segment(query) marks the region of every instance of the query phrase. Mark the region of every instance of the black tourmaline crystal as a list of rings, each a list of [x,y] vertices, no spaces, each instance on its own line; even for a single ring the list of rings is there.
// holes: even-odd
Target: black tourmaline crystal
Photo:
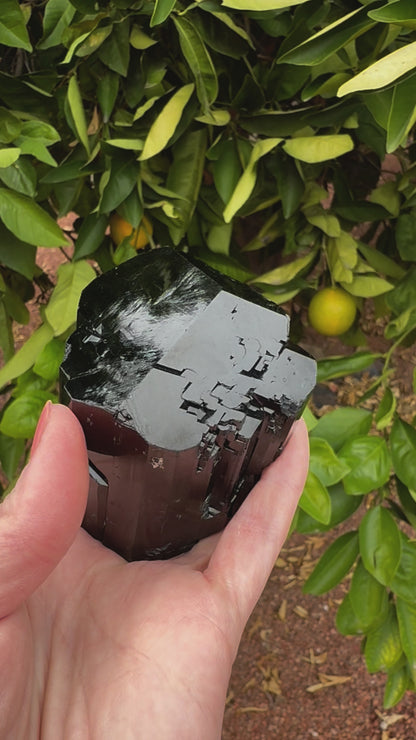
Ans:
[[[83,525],[92,535],[129,560],[171,557],[190,548],[196,541],[222,529],[258,479],[263,469],[278,456],[292,423],[299,414],[315,382],[315,361],[300,349],[287,343],[289,319],[281,310],[248,288],[167,247],[144,253],[96,279],[83,292],[79,306],[77,329],[68,341],[61,373],[61,396],[82,423],[90,459],[90,491]]]

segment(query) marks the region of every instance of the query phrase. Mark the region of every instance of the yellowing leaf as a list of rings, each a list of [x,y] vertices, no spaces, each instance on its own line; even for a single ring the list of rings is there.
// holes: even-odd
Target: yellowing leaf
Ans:
[[[316,253],[314,250],[312,252],[300,258],[293,260],[289,263],[256,277],[249,282],[254,283],[265,283],[271,285],[283,285],[293,279],[300,272],[311,263]]]
[[[338,91],[338,97],[362,90],[369,90],[382,88],[416,67],[416,41],[398,49],[372,64],[350,80],[343,84]]]
[[[230,222],[235,214],[249,198],[254,188],[256,181],[256,166],[259,159],[263,156],[268,153],[279,144],[283,140],[280,138],[272,138],[257,141],[254,146],[251,153],[249,162],[247,166],[239,180],[225,209],[223,215],[225,222]]]
[[[190,98],[196,86],[192,83],[184,86],[175,92],[152,125],[148,133],[140,159],[146,160],[162,151],[173,135],[180,120],[184,109]]]
[[[89,263],[83,260],[78,261],[61,265],[58,270],[58,280],[49,302],[45,310],[46,317],[56,336],[58,336],[68,329],[75,323],[76,319],[78,305],[82,290],[96,277],[95,272]]]
[[[283,147],[288,154],[296,159],[309,163],[316,163],[332,159],[340,156],[352,150],[354,147],[353,141],[348,134],[336,135],[297,137],[286,141]]]

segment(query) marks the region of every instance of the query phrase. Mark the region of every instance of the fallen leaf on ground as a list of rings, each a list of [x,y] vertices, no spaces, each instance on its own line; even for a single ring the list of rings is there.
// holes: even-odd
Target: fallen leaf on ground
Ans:
[[[318,674],[320,683],[315,684],[310,686],[306,688],[306,691],[313,693],[319,690],[330,687],[345,683],[351,680],[352,677],[348,676],[337,676],[320,673]]]

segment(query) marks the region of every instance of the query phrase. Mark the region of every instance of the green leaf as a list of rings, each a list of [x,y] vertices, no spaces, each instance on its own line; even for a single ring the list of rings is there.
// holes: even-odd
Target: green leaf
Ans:
[[[357,263],[358,258],[357,251],[357,242],[351,235],[344,231],[340,231],[339,235],[328,240],[327,250],[328,264],[332,278],[336,282],[343,282],[341,281],[352,282],[353,270]]]
[[[17,161],[21,153],[20,149],[16,147],[7,147],[9,148],[0,149],[0,168],[7,168]]]
[[[36,259],[36,247],[28,244],[16,238],[4,225],[0,223],[0,263],[24,276],[31,281],[34,276],[36,268],[35,257]]]
[[[319,419],[317,425],[311,430],[310,435],[314,437],[325,438],[336,452],[349,440],[356,435],[362,435],[367,434],[371,426],[372,420],[371,412],[363,409],[351,408],[339,408],[326,414]]]
[[[385,429],[391,423],[396,409],[397,401],[390,388],[387,387],[375,415],[376,426],[378,430]]]
[[[397,220],[395,234],[397,247],[401,258],[406,261],[416,261],[416,215],[413,213],[402,213]]]
[[[205,160],[205,155],[207,144],[207,133],[205,129],[199,129],[193,131],[189,131],[177,141],[173,147],[173,161],[170,166],[166,184],[168,189],[173,190],[178,199],[175,204],[180,217],[181,224],[176,224],[172,221],[169,226],[170,235],[175,245],[179,244],[189,227],[197,203],[201,185]]]
[[[415,489],[416,473],[416,429],[412,426],[399,418],[394,421],[390,436],[391,450],[394,470],[399,479],[410,489]]]
[[[244,205],[249,198],[254,188],[256,181],[256,177],[257,163],[259,159],[270,152],[282,141],[279,137],[270,139],[258,140],[253,146],[248,164],[240,178],[224,211],[223,216],[226,223],[230,222],[239,209]]]
[[[213,163],[213,171],[214,183],[217,191],[224,203],[228,202],[237,184],[242,172],[240,161],[234,139],[229,139],[222,141],[217,158]]]
[[[330,486],[340,481],[351,469],[338,458],[332,448],[326,440],[315,437],[311,437],[310,442],[310,469],[319,479],[324,486]]]
[[[77,46],[75,53],[77,57],[85,57],[89,56],[102,46],[105,41],[111,34],[113,29],[113,25],[109,25],[105,26],[99,27],[91,31],[81,44]]]
[[[331,501],[331,516],[328,524],[324,525],[308,515],[304,512],[299,510],[298,515],[297,531],[307,534],[317,531],[325,532],[331,530],[339,524],[349,518],[359,507],[362,501],[362,497],[355,497],[347,495],[344,490],[342,483],[338,483],[328,488]]]
[[[5,474],[9,481],[12,481],[16,474],[19,463],[23,455],[25,448],[25,442],[21,439],[16,439],[0,434],[0,460],[1,466]]]
[[[150,22],[150,26],[153,27],[158,25],[164,22],[169,16],[174,7],[176,0],[155,0],[154,7]]]
[[[67,245],[67,241],[58,225],[40,206],[30,199],[16,192],[0,188],[0,218],[8,229],[16,236],[23,241],[36,246],[53,247]]]
[[[62,34],[70,24],[75,13],[75,8],[66,0],[48,0],[45,9],[43,19],[43,36],[41,40],[37,45],[37,49],[48,49],[62,43]]]
[[[329,213],[322,208],[313,207],[303,210],[307,221],[318,228],[329,237],[336,237],[341,235],[341,227],[337,217]]]
[[[414,120],[414,103],[413,94],[416,82],[416,78],[414,74],[398,83],[394,88],[389,116],[387,126],[387,153],[395,152],[402,142]]]
[[[376,271],[389,277],[393,277],[399,279],[403,277],[406,274],[404,269],[394,261],[379,251],[375,248],[358,241],[357,244],[359,250],[363,255],[367,261]]]
[[[27,370],[32,367],[37,357],[47,343],[52,338],[53,334],[51,327],[47,324],[43,324],[37,329],[33,333],[16,354],[12,356],[10,360],[0,369],[0,388],[1,388],[18,376],[22,374]]]
[[[331,514],[331,500],[327,489],[313,473],[309,471],[303,492],[299,501],[299,507],[318,521],[324,524],[328,524]]]
[[[13,400],[5,409],[0,424],[0,432],[10,437],[17,439],[24,439],[33,437],[39,417],[45,404],[49,400],[53,400],[54,396],[46,391],[31,391]]]
[[[97,86],[97,97],[103,116],[104,123],[108,122],[110,118],[116,101],[119,88],[119,79],[118,75],[111,71],[107,71],[100,79]]]
[[[3,296],[0,300],[0,347],[2,351],[4,361],[8,361],[13,356],[14,350],[14,341],[12,329],[12,320],[8,314]]]
[[[346,493],[350,495],[362,495],[377,489],[388,481],[390,476],[391,462],[390,455],[385,440],[380,437],[370,436],[358,436],[346,442],[338,453],[339,457],[352,470],[344,477],[343,482]]]
[[[133,190],[137,183],[139,171],[139,166],[135,160],[121,152],[119,152],[112,157],[111,169],[110,173],[105,173],[108,177],[108,181],[105,185],[103,190],[99,208],[100,214],[107,214],[113,211],[126,200]]]
[[[386,86],[416,67],[416,40],[388,54],[367,67],[357,75],[340,87],[338,91],[338,97],[360,91],[375,89],[379,89]]]
[[[59,374],[59,369],[63,359],[65,350],[65,343],[58,339],[54,338],[48,342],[39,354],[33,367],[34,372],[41,377],[47,380],[53,381],[57,379]]]
[[[184,109],[190,98],[195,88],[194,84],[190,83],[177,90],[164,107],[152,125],[147,135],[142,153],[140,157],[142,161],[150,158],[162,151],[166,146],[175,132],[183,113]]]
[[[416,604],[411,604],[397,597],[396,602],[396,608],[399,626],[401,640],[404,652],[407,658],[410,671],[413,682],[416,682]]]
[[[368,199],[370,202],[378,204],[385,208],[385,210],[395,217],[399,216],[401,203],[400,202],[400,197],[397,188],[397,182],[389,181],[378,186],[369,194]]]
[[[36,172],[33,166],[28,159],[22,157],[11,166],[0,170],[0,180],[12,190],[14,190],[30,197],[34,197],[36,193]]]
[[[409,268],[395,288],[386,295],[386,301],[388,305],[393,311],[397,315],[405,311],[411,307],[416,307],[416,266]]]
[[[317,382],[322,382],[328,380],[363,371],[372,365],[382,355],[374,353],[362,351],[363,352],[356,352],[348,356],[330,357],[318,361],[317,378]]]
[[[24,15],[20,6],[18,0],[2,0],[1,5],[0,34],[0,44],[7,46],[25,50],[31,52],[32,48],[26,27]]]
[[[91,213],[84,219],[80,228],[78,234],[75,244],[74,260],[78,260],[86,257],[92,254],[100,247],[104,240],[105,234],[108,224],[108,219],[106,215],[98,215],[95,213]]]
[[[392,591],[400,598],[412,604],[416,604],[415,582],[416,574],[416,542],[413,540],[409,540],[404,536],[402,536],[402,549],[400,562],[390,586]]]
[[[393,0],[395,1],[375,10],[369,11],[368,15],[376,21],[384,23],[398,23],[405,27],[407,26],[413,29],[416,29],[416,15],[415,6],[413,0]]]
[[[401,535],[394,519],[387,509],[381,506],[377,506],[367,511],[360,524],[359,531],[360,553],[366,569],[383,585],[390,585],[398,567],[401,556]]]
[[[236,10],[251,11],[263,11],[280,9],[302,4],[309,0],[222,0],[222,5]]]
[[[101,46],[98,53],[101,60],[105,65],[115,72],[123,77],[127,77],[130,58],[130,47],[129,43],[130,29],[130,21],[127,16],[125,19],[113,25],[112,31],[111,35],[107,38]]]
[[[152,38],[143,32],[143,31],[138,25],[134,24],[132,27],[129,40],[131,45],[134,49],[143,50],[149,48],[157,43],[157,40]]]
[[[395,665],[402,655],[402,646],[400,636],[398,623],[395,611],[394,605],[390,604],[386,618],[382,624],[376,629],[369,633],[366,640],[364,653],[367,667],[369,673],[374,673],[380,671],[387,671]]]
[[[45,311],[45,315],[56,336],[60,335],[71,327],[76,321],[77,310],[79,301],[82,291],[96,276],[95,272],[91,266],[85,261],[69,263],[61,265],[58,269],[58,276],[57,283]]]
[[[206,242],[209,249],[214,252],[228,255],[229,253],[232,230],[232,224],[228,224],[224,223],[223,225],[212,225],[206,237]]]
[[[416,502],[406,486],[396,477],[396,485],[401,507],[407,519],[414,529],[416,529]]]
[[[345,282],[341,282],[342,287],[354,296],[366,298],[373,297],[384,294],[394,288],[393,284],[379,277],[363,275],[355,275],[352,282],[349,283]]]
[[[174,16],[173,19],[179,35],[179,40],[182,52],[195,79],[196,91],[204,112],[207,112],[211,104],[216,100],[218,93],[218,81],[216,72],[212,60],[200,35],[197,29],[192,23],[187,16]]]
[[[342,535],[333,542],[321,557],[314,569],[306,581],[303,587],[303,592],[317,595],[325,593],[333,588],[340,583],[349,571],[354,563],[359,552],[358,534],[355,530]]]
[[[393,671],[389,672],[385,687],[383,703],[384,709],[389,709],[396,705],[403,697],[408,686],[409,680],[408,670],[405,666],[401,666]]]
[[[385,618],[388,605],[388,599],[385,587],[376,580],[366,569],[361,561],[359,561],[353,575],[349,594],[351,606],[357,618],[361,623],[363,631],[367,632],[378,627]]]
[[[369,19],[365,8],[360,8],[340,18],[316,33],[305,41],[286,52],[278,60],[279,63],[283,62],[298,65],[316,65],[320,64],[331,56],[338,50],[342,48],[359,35],[374,25],[373,21]]]
[[[260,283],[270,285],[283,285],[287,283],[309,266],[316,256],[316,250],[312,251],[303,257],[297,258],[286,264],[254,278],[251,282],[254,283]]]
[[[364,625],[354,612],[351,601],[350,594],[347,593],[340,605],[337,612],[336,619],[336,625],[337,629],[341,634],[346,636],[349,635],[364,634]]]
[[[69,106],[74,122],[77,133],[81,142],[86,150],[88,157],[90,154],[90,148],[87,129],[87,124],[81,94],[76,76],[75,74],[71,76],[68,86],[67,98]]]
[[[300,137],[286,140],[283,147],[287,154],[298,160],[309,163],[316,163],[334,159],[350,151],[354,148],[354,143],[350,136],[345,134],[324,135]]]

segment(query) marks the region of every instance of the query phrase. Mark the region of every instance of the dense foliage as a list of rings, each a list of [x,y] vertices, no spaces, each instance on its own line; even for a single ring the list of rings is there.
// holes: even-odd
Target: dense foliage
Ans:
[[[109,216],[116,211],[136,228],[145,214],[154,227],[150,245],[166,244],[189,249],[213,266],[255,287],[276,303],[292,301],[293,326],[316,290],[330,283],[342,286],[362,305],[363,299],[374,298],[378,313],[389,317],[385,335],[392,345],[384,356],[384,370],[369,392],[383,385],[385,394],[374,416],[361,408],[339,409],[317,420],[308,412],[311,440],[311,467],[296,524],[300,531],[334,527],[353,513],[365,497],[367,510],[357,531],[342,535],[324,556],[305,586],[311,593],[322,593],[337,584],[355,566],[349,592],[339,610],[337,623],[341,632],[365,634],[365,657],[370,671],[387,671],[386,706],[392,706],[416,681],[416,544],[408,535],[416,523],[416,429],[398,417],[389,381],[392,352],[399,343],[413,340],[416,323],[416,146],[414,140],[416,73],[416,8],[414,0],[225,0],[200,0],[190,4],[172,0],[2,0],[0,39],[0,342],[6,362],[0,373],[0,384],[7,400],[0,420],[0,459],[7,479],[12,483],[45,400],[56,397],[56,380],[66,338],[74,326],[80,292],[96,275],[136,254],[127,238],[115,248],[108,233]],[[52,292],[36,262],[36,246],[67,248],[68,236],[57,226],[57,218],[75,211],[74,254],[60,269]],[[355,325],[344,339],[362,348],[354,356],[321,362],[321,380],[368,368],[377,356],[365,348],[365,338]],[[29,321],[27,304],[37,288],[45,297],[41,325],[15,354],[12,325]]]

